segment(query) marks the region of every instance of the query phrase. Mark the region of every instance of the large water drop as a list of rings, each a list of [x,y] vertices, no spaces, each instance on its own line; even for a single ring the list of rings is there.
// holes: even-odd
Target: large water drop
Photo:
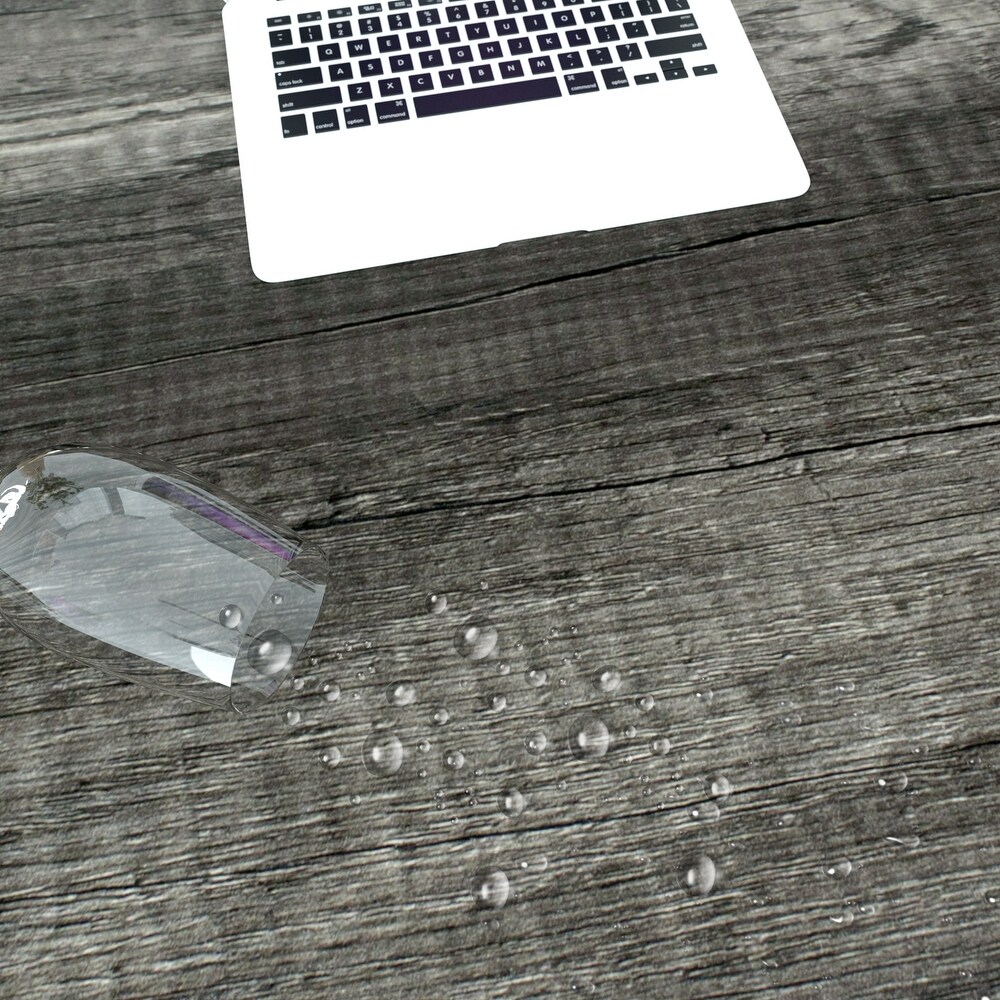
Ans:
[[[441,614],[448,608],[448,601],[446,596],[442,594],[428,594],[425,599],[425,606],[428,611],[434,614]]]
[[[514,817],[520,815],[524,810],[526,803],[524,795],[517,788],[506,788],[500,792],[497,802],[500,812],[509,817]]]
[[[610,743],[610,736],[608,728],[602,720],[595,716],[585,715],[574,720],[570,727],[569,740],[569,747],[572,754],[579,760],[595,759],[603,756],[607,753]]]
[[[472,890],[473,897],[477,905],[483,908],[498,909],[502,908],[508,900],[510,892],[510,887],[507,875],[501,869],[492,869],[479,872],[473,879]]]
[[[254,638],[247,652],[247,659],[251,668],[257,672],[266,676],[271,676],[282,671],[290,663],[292,656],[292,645],[286,636],[280,632],[272,629],[264,631]]]
[[[219,621],[222,626],[228,629],[235,629],[239,627],[243,619],[243,614],[241,608],[234,604],[224,606],[219,614]]]
[[[622,681],[621,673],[615,669],[598,670],[594,675],[593,680],[594,686],[601,691],[605,693],[611,693],[618,689]]]
[[[404,681],[389,686],[386,691],[386,698],[389,704],[398,707],[403,707],[411,705],[417,701],[417,688],[412,682]]]
[[[496,628],[490,620],[484,617],[476,617],[468,620],[457,629],[454,638],[454,645],[459,655],[472,660],[479,660],[488,656],[495,649],[498,639],[498,633]]]
[[[690,857],[681,864],[678,871],[678,880],[681,887],[691,896],[707,896],[715,886],[717,874],[715,863],[709,856],[703,854]]]
[[[548,738],[542,730],[538,730],[531,733],[525,738],[524,743],[526,750],[531,754],[537,756],[542,754],[545,750],[548,744]]]
[[[366,739],[363,746],[362,756],[364,765],[367,771],[373,775],[381,777],[387,777],[399,771],[403,761],[403,747],[398,738],[392,733],[378,731],[370,734]]]

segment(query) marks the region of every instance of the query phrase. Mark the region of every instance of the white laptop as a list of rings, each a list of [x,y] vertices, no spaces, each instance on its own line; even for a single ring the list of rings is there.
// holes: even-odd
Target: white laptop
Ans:
[[[620,226],[794,197],[808,190],[809,177],[730,0],[328,0],[322,8],[317,0],[228,0],[223,14],[252,268],[265,281],[284,281],[484,248],[531,237]]]

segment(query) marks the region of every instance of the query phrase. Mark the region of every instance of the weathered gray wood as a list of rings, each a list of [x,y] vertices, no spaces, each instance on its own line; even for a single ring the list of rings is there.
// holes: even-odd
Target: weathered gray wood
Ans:
[[[998,471],[998,194],[996,10],[983,0],[947,10],[920,0],[779,9],[748,1],[739,10],[814,177],[811,193],[797,201],[282,286],[256,284],[247,267],[219,14],[189,0],[39,7],[17,0],[0,17],[11,50],[2,64],[0,311],[4,326],[2,462],[68,438],[140,447],[200,474],[296,525],[333,555],[335,588],[317,629],[305,684],[248,721],[216,715],[68,665],[4,628],[0,712],[0,997],[748,997],[984,997],[1000,992],[997,685]],[[376,780],[361,767],[361,744],[375,725],[393,728],[408,754],[398,777]],[[468,616],[484,613],[499,627],[499,656],[477,665],[458,656],[451,638]],[[614,736],[607,757],[577,762],[566,742],[581,712],[598,713]],[[716,859],[719,882],[708,896],[691,899],[678,885],[677,866],[698,853]],[[500,910],[475,908],[471,880],[484,867],[506,871],[513,896]],[[699,820],[717,775],[733,783],[717,822]],[[384,690],[402,678],[418,685],[416,705],[392,709]],[[528,798],[521,817],[501,817],[496,795],[513,784]],[[594,688],[594,673],[615,668],[624,679],[613,695]],[[537,728],[551,741],[537,761],[523,743]],[[443,615],[425,610],[427,592],[449,595]],[[336,678],[344,692],[331,706],[318,687]],[[345,754],[335,770],[319,761],[332,744]],[[663,759],[648,748],[662,734],[674,744]],[[467,758],[457,773],[442,762],[456,748]],[[548,672],[541,689],[526,682],[528,669]]]

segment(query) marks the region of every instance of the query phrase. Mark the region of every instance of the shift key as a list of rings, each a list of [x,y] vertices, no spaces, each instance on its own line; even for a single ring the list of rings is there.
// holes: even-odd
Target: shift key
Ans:
[[[279,111],[293,111],[339,104],[342,99],[340,86],[321,88],[290,93],[283,93],[278,95]]]
[[[646,41],[647,51],[650,57],[664,56],[704,50],[706,45],[701,33],[692,35],[684,35],[667,38],[659,38]]]

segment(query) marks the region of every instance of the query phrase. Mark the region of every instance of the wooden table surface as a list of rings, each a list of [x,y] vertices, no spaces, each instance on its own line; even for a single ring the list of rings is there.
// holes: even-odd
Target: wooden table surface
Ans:
[[[736,5],[814,180],[800,200],[283,285],[257,283],[249,269],[219,10],[203,0],[3,0],[0,78],[1,464],[68,440],[131,447],[170,461],[270,511],[330,552],[334,582],[301,677],[249,720],[154,695],[41,651],[6,625],[0,632],[0,996],[7,998],[271,998],[687,997],[978,998],[1000,995],[1000,599],[1000,281],[1000,14],[994,1],[864,0],[779,5],[741,0]],[[406,754],[395,777],[371,776],[361,761],[365,737],[389,728]],[[500,635],[494,655],[477,663],[458,654],[454,634],[472,617],[489,617]],[[583,716],[607,724],[609,752],[580,761],[567,748]],[[385,693],[403,681],[415,685],[416,703],[393,707]],[[520,815],[503,816],[497,798],[516,788],[526,800]],[[447,610],[427,610],[427,594],[445,595]]]

